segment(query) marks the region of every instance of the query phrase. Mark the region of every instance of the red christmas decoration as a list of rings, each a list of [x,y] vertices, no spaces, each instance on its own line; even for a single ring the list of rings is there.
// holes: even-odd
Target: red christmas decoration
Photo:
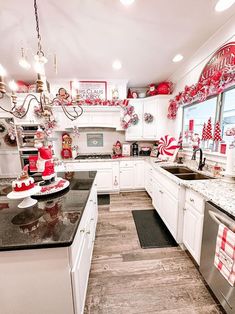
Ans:
[[[208,120],[207,126],[206,129],[206,140],[209,140],[213,139],[212,133],[212,129],[211,116]]]
[[[206,123],[204,123],[203,127],[201,140],[204,141],[206,140]]]
[[[221,130],[220,123],[221,122],[217,121],[215,126],[213,140],[217,142],[218,142],[222,141]]]

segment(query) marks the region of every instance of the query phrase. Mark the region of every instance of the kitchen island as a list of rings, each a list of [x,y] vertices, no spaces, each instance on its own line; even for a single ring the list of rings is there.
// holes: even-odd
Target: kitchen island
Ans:
[[[96,172],[83,171],[85,172],[62,173],[58,175],[70,181],[70,187],[63,191],[49,196],[38,196],[38,202],[34,207],[26,209],[20,209],[16,206],[19,201],[6,200],[4,197],[0,198],[0,257],[0,271],[1,275],[0,288],[2,292],[0,297],[1,313],[10,314],[32,313],[37,314],[45,313],[70,314],[83,312],[90,266],[95,236],[97,217],[97,196],[95,179]]]

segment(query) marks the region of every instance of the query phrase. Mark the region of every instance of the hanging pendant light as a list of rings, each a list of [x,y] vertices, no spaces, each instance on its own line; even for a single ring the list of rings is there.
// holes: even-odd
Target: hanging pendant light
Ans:
[[[47,115],[48,111],[52,112],[52,106],[58,103],[58,99],[54,98],[55,99],[50,100],[49,95],[46,88],[47,84],[44,65],[48,61],[43,51],[42,46],[42,39],[40,33],[37,0],[34,0],[34,10],[36,26],[37,40],[37,51],[35,57],[35,70],[37,74],[36,86],[36,90],[39,94],[39,99],[33,94],[27,94],[23,101],[21,105],[17,107],[17,97],[15,91],[17,90],[16,83],[11,82],[9,86],[12,92],[11,97],[12,104],[12,108],[8,110],[0,106],[0,110],[7,112],[20,119],[26,116],[32,103],[36,104],[42,116],[47,116],[50,120],[50,116]],[[66,105],[60,102],[60,107],[62,107],[63,111],[67,118],[71,120],[75,120],[82,115],[83,111],[82,107],[79,104],[79,97],[75,96],[77,97],[72,98],[70,102],[66,103],[74,110],[69,111]],[[4,78],[6,75],[6,71],[0,63],[0,99],[4,98],[6,91],[6,86],[4,82]],[[27,59],[22,48],[21,66],[27,64]],[[57,61],[55,56],[54,63],[54,67],[57,72]]]

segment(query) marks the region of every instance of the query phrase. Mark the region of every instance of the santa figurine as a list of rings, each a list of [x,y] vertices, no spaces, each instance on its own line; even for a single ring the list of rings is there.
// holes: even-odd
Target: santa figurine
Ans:
[[[146,93],[147,96],[152,96],[157,95],[157,89],[155,84],[153,83],[149,85],[149,89]]]
[[[72,139],[68,133],[63,133],[62,136],[62,148],[61,155],[63,159],[67,159],[72,158]]]

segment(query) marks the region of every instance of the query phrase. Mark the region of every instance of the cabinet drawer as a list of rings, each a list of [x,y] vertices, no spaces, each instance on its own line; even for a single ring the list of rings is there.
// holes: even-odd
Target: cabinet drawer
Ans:
[[[187,189],[186,192],[186,198],[185,196],[186,203],[187,203],[194,207],[194,209],[203,214],[204,212],[204,207],[205,201],[203,197],[198,193],[190,189]]]
[[[134,166],[134,162],[132,161],[120,161],[120,168],[130,167]]]

